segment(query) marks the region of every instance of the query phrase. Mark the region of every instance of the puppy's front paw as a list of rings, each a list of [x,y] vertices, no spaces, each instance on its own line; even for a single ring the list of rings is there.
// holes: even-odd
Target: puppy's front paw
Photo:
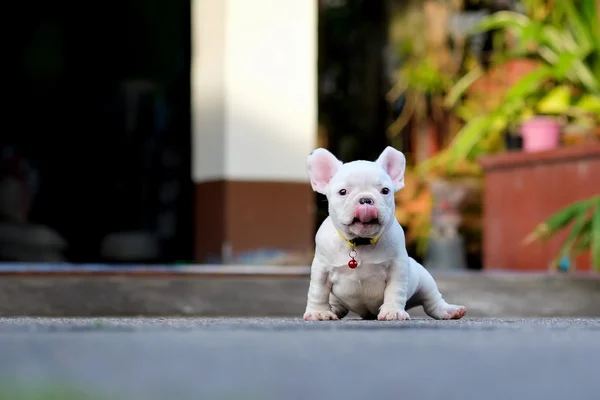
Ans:
[[[380,310],[377,319],[381,321],[386,321],[399,320],[401,321],[406,320],[410,320],[410,316],[405,310],[383,305]]]
[[[315,321],[334,320],[338,320],[338,316],[334,313],[330,311],[306,311],[304,314],[303,319],[306,321]]]

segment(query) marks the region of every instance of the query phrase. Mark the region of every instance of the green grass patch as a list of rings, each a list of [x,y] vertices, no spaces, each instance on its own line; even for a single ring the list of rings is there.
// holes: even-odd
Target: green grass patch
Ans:
[[[123,400],[105,397],[87,392],[67,385],[45,385],[4,383],[0,383],[0,400]]]

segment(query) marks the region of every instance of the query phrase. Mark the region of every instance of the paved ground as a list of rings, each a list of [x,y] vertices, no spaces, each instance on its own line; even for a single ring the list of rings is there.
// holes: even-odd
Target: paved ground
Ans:
[[[229,399],[405,399],[510,400],[596,399],[600,390],[598,367],[600,360],[600,319],[469,320],[440,322],[430,320],[390,323],[370,321],[306,322],[290,319],[0,319],[0,386],[0,400],[37,399],[83,400],[88,397],[55,392],[67,386],[97,395],[96,399],[168,400]],[[46,384],[53,386],[55,397],[42,397],[41,387]],[[29,397],[19,392],[24,387],[34,388]]]

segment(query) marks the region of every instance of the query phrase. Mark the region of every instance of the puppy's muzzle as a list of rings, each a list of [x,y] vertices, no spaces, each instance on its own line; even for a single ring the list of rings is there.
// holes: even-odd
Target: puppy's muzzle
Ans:
[[[363,197],[359,199],[358,204],[355,210],[355,214],[354,216],[353,223],[372,224],[379,224],[378,213],[377,209],[374,205],[374,199],[367,197]]]

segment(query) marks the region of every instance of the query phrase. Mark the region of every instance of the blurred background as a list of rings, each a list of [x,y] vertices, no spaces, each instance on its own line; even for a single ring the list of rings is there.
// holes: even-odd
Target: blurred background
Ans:
[[[600,0],[154,0],[52,1],[9,1],[5,7],[4,88],[6,99],[0,143],[0,399],[92,399],[69,389],[72,384],[103,393],[135,393],[138,398],[203,398],[197,393],[227,394],[227,398],[301,398],[295,392],[348,399],[348,395],[419,392],[418,398],[449,398],[548,398],[597,392],[597,367],[593,365],[600,305]],[[429,269],[446,301],[469,309],[463,321],[433,321],[419,308],[408,310],[413,321],[390,325],[392,330],[359,322],[326,323],[312,330],[301,321],[306,305],[315,233],[328,214],[327,200],[312,191],[306,171],[306,157],[317,147],[326,147],[342,161],[375,160],[388,144],[406,154],[405,188],[396,194],[396,217],[405,230],[409,254]],[[356,377],[337,386],[336,369],[346,379],[350,368]],[[431,378],[430,365],[452,366]]]
[[[310,190],[305,169],[305,157],[317,146],[326,147],[342,160],[375,159],[387,144],[407,155],[406,187],[397,194],[397,217],[407,232],[409,252],[428,268],[450,270],[589,271],[600,268],[600,2],[593,0],[565,1],[520,0],[322,0],[318,1],[244,0],[111,0],[91,5],[60,1],[15,2],[15,15],[21,21],[12,32],[6,59],[9,70],[6,125],[0,136],[0,257],[5,269],[20,265],[74,263],[78,269],[90,265],[170,265],[209,264],[309,266],[317,228],[327,215],[327,201]]]

